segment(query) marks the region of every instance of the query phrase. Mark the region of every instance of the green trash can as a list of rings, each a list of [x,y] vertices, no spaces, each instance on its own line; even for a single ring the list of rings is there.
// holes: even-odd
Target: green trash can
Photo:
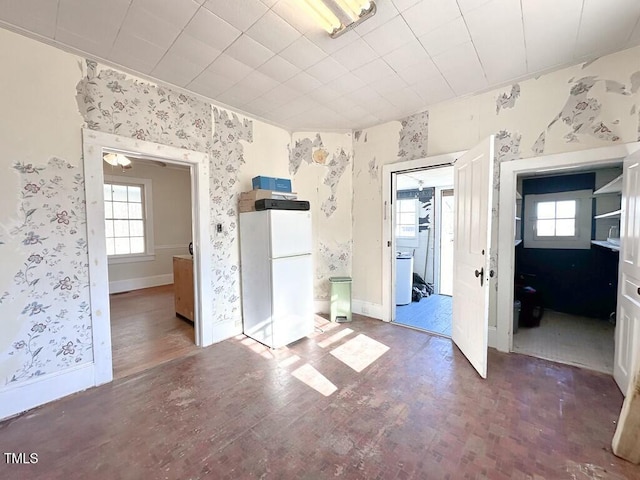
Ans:
[[[351,277],[330,277],[331,291],[330,320],[337,323],[350,322],[352,321],[351,303],[351,285],[352,281]]]

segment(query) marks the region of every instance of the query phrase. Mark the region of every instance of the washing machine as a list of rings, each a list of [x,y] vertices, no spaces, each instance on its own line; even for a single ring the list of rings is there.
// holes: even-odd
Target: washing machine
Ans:
[[[412,299],[413,267],[413,255],[406,253],[398,253],[396,257],[396,305],[406,305],[411,303]]]

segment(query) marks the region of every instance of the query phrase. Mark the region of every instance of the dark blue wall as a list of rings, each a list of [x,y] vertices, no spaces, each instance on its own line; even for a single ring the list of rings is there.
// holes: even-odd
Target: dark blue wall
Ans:
[[[516,278],[524,274],[526,284],[534,287],[541,293],[544,307],[561,312],[591,317],[606,318],[615,310],[616,304],[617,272],[618,254],[595,246],[588,250],[566,249],[539,249],[523,248],[522,243],[516,250]],[[587,173],[552,177],[524,179],[521,195],[553,193],[578,190],[593,189],[595,184],[595,173]],[[523,206],[522,219],[526,215]],[[596,224],[592,223],[592,233]]]

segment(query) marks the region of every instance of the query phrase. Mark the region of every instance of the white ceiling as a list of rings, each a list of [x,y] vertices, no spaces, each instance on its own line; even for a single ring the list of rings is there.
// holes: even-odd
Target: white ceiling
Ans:
[[[640,44],[640,0],[376,0],[378,13],[345,35],[333,40],[308,17],[295,0],[0,0],[0,25],[109,64],[192,91],[219,103],[292,129],[354,129],[404,117],[442,101],[502,85]]]

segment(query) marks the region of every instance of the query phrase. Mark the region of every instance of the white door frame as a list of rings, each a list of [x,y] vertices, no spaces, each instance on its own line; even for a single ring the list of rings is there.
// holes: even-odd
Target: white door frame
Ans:
[[[513,337],[513,296],[515,252],[514,242],[517,176],[524,173],[570,171],[576,168],[588,166],[601,166],[622,161],[628,155],[640,149],[640,142],[542,156],[505,162],[500,165],[499,218],[498,246],[497,337],[496,347],[499,351],[508,352],[512,351]]]
[[[395,262],[391,261],[395,258],[394,253],[396,249],[394,230],[394,224],[395,216],[391,202],[393,189],[392,180],[395,184],[395,174],[405,171],[424,168],[443,167],[449,166],[460,156],[466,152],[462,151],[413,160],[383,165],[382,172],[382,217],[383,221],[382,232],[382,320],[388,322],[394,318],[394,314],[395,282]]]
[[[435,188],[435,194],[437,197],[437,201],[435,204],[437,209],[436,230],[434,233],[435,243],[434,241],[434,248],[438,249],[434,252],[434,277],[434,293],[441,294],[440,290],[441,282],[441,275],[442,271],[441,269],[442,229],[442,191],[453,190],[453,185],[450,186],[440,186]]]
[[[193,212],[192,233],[194,252],[194,321],[196,345],[204,347],[213,343],[213,308],[209,299],[212,280],[211,270],[212,248],[210,240],[209,159],[207,154],[106,133],[82,129],[88,242],[90,294],[95,375],[95,386],[113,380],[109,296],[108,266],[106,253],[104,199],[103,149],[165,162],[189,166],[191,170],[191,200]]]

